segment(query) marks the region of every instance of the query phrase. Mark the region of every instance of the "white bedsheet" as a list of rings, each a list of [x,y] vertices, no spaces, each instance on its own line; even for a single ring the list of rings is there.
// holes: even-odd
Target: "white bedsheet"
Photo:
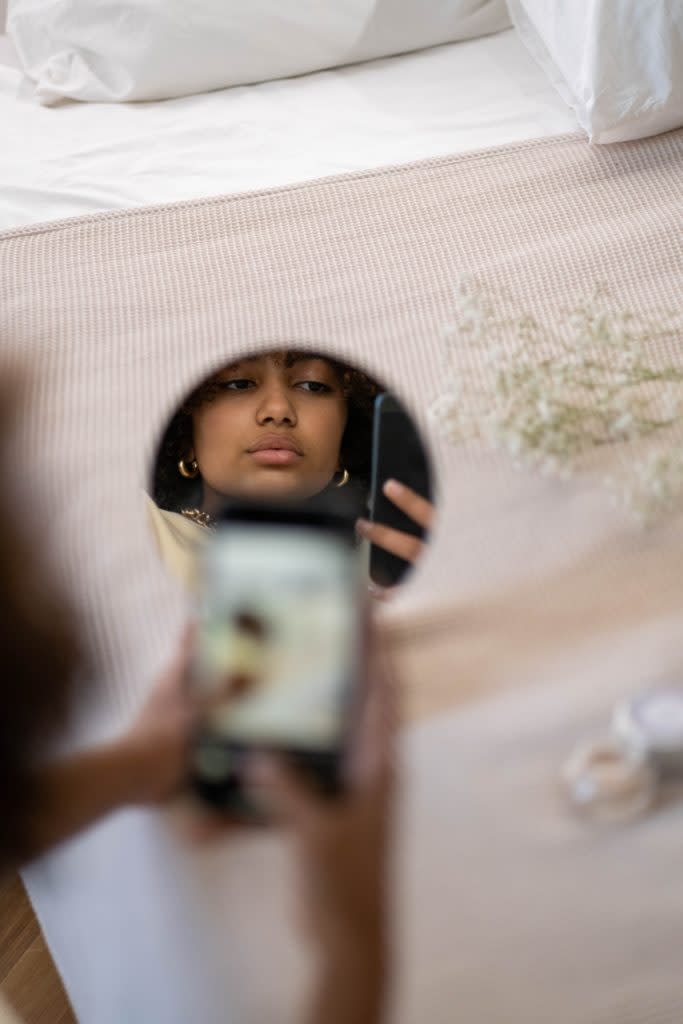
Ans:
[[[0,157],[0,230],[88,213],[267,188],[328,175],[431,157],[576,130],[576,119],[511,30],[492,36],[307,76],[168,101],[127,105],[69,104],[47,110],[26,97],[9,39],[0,36],[0,117],[3,141]]]
[[[530,671],[523,688],[420,725],[403,738],[396,897],[398,963],[392,1024],[669,1024],[680,1021],[680,927],[683,893],[680,883],[680,802],[629,827],[601,828],[580,822],[563,802],[557,781],[562,762],[576,742],[603,731],[613,702],[634,691],[653,670],[678,671],[680,624],[672,618],[619,632]],[[33,898],[44,908],[51,904],[49,936],[61,959],[81,1024],[302,1024],[301,995],[308,977],[306,954],[293,923],[295,914],[291,854],[277,834],[236,835],[198,849],[168,839],[175,823],[148,812],[124,811],[25,872]],[[69,914],[59,914],[53,896],[59,888],[69,893]],[[500,657],[494,662],[501,679],[508,669]],[[87,928],[97,929],[94,946]]]

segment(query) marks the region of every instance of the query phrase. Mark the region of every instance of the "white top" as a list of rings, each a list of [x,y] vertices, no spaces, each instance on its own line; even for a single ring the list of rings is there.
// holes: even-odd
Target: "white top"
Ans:
[[[417,160],[576,130],[576,119],[514,33],[510,29],[496,35],[300,77],[160,102],[115,105],[68,103],[48,110],[27,97],[9,38],[0,36],[0,122],[4,128],[0,161],[0,230],[83,214],[268,188],[340,173]]]

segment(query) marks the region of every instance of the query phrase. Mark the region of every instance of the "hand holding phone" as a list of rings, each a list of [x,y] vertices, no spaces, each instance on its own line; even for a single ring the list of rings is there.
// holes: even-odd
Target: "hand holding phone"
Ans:
[[[355,527],[360,535],[378,547],[407,563],[414,564],[422,554],[425,542],[421,537],[380,523],[374,523],[365,519],[358,519]],[[390,479],[383,484],[383,495],[394,504],[427,534],[433,525],[434,509],[432,503],[405,485],[396,480]]]
[[[420,554],[433,518],[431,471],[424,447],[412,421],[400,403],[391,394],[385,393],[376,398],[374,417],[370,520],[361,519],[356,523],[359,534],[371,542],[369,573],[373,582],[383,587],[391,587],[400,582]]]
[[[342,787],[345,756],[357,711],[363,651],[366,606],[357,551],[350,541],[348,523],[323,508],[234,504],[228,507],[204,552],[202,571],[202,597],[194,665],[194,685],[205,711],[192,754],[193,784],[204,801],[236,818],[258,819],[261,815],[244,784],[244,771],[254,751],[279,752],[313,778],[319,789],[332,793]]]

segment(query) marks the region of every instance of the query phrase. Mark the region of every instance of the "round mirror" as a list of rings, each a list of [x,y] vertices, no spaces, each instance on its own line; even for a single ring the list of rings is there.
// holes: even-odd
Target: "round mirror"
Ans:
[[[346,517],[359,545],[366,548],[369,580],[383,589],[401,582],[419,555],[432,521],[433,482],[429,459],[415,425],[399,401],[380,382],[358,368],[327,355],[290,349],[247,355],[216,370],[192,390],[171,417],[160,439],[149,485],[149,510],[156,542],[164,562],[191,588],[196,587],[197,555],[228,501],[291,503],[303,508],[322,500]]]

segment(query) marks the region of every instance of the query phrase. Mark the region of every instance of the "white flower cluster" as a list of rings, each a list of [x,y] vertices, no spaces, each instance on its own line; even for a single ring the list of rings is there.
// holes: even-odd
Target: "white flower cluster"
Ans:
[[[683,491],[683,440],[673,437],[683,425],[683,366],[672,365],[662,356],[663,342],[674,337],[674,316],[645,320],[629,313],[612,312],[601,289],[550,326],[529,315],[507,315],[502,300],[496,306],[463,278],[455,287],[457,322],[445,331],[443,376],[445,389],[432,405],[431,414],[449,439],[455,443],[478,439],[510,454],[517,463],[566,477],[580,468],[581,458],[600,447],[613,445],[620,456],[621,474],[605,479],[618,497],[639,519],[647,520],[672,508]],[[645,438],[657,439],[659,450],[636,457],[631,449]],[[667,437],[668,448],[661,450],[662,438]]]
[[[621,481],[611,478],[607,481],[617,502],[632,513],[642,523],[649,523],[676,509],[680,503],[683,492],[683,443],[679,443],[666,450],[650,453],[647,457],[634,462],[629,473]]]

